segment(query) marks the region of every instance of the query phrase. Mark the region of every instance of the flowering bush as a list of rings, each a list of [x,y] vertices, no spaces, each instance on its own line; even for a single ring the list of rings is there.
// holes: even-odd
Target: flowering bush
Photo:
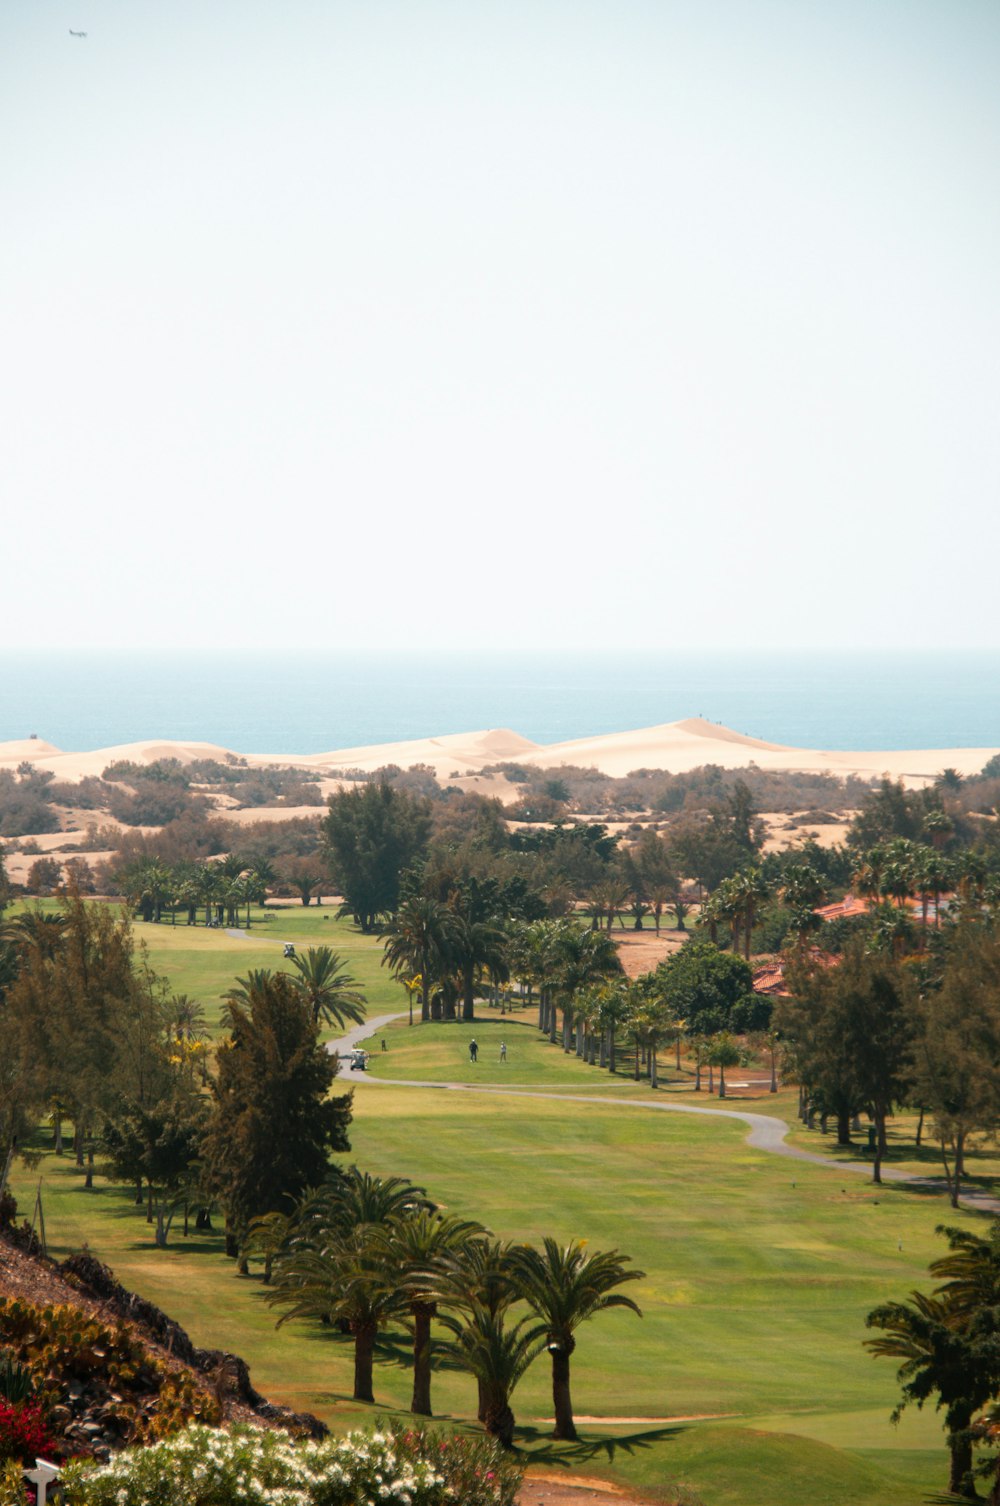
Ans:
[[[30,1463],[33,1467],[35,1458],[39,1455],[50,1455],[54,1445],[41,1405],[34,1401],[12,1404],[0,1399],[0,1463],[10,1460]]]
[[[70,1465],[63,1477],[67,1506],[510,1506],[521,1474],[509,1461],[502,1461],[494,1445],[391,1429],[353,1433],[339,1439],[293,1444],[282,1434],[244,1427],[226,1431],[197,1425],[152,1446],[127,1450],[103,1466]]]

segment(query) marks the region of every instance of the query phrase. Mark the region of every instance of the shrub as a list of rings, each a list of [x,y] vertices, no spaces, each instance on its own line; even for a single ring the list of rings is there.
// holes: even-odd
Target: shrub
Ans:
[[[100,1402],[104,1421],[129,1439],[163,1438],[193,1421],[217,1423],[222,1415],[218,1401],[200,1386],[189,1370],[171,1367],[148,1353],[124,1325],[109,1326],[68,1305],[42,1307],[19,1299],[0,1298],[0,1340],[15,1360],[30,1372],[41,1406],[64,1405],[73,1392],[73,1383],[84,1381],[90,1402]]]
[[[466,1440],[388,1428],[352,1433],[341,1439],[292,1444],[284,1435],[241,1426],[230,1431],[194,1426],[170,1440],[144,1448],[127,1450],[103,1466],[72,1464],[64,1474],[67,1506],[355,1506],[356,1502],[373,1501],[398,1506],[511,1506],[522,1475],[491,1441]]]
[[[13,1461],[33,1464],[36,1457],[41,1456],[51,1457],[54,1444],[41,1404],[33,1400],[15,1404],[0,1399],[0,1462]]]
[[[35,1499],[27,1494],[21,1463],[11,1460],[0,1464],[0,1506],[28,1506],[28,1502]]]

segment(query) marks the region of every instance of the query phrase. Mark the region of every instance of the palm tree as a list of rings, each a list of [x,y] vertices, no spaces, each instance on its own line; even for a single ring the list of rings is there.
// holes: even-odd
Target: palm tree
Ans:
[[[46,912],[37,906],[24,910],[4,923],[0,929],[0,936],[14,947],[16,951],[26,953],[36,948],[44,958],[51,960],[69,923],[69,916],[61,912]]]
[[[804,863],[791,864],[784,870],[780,891],[783,903],[793,910],[807,909],[812,910],[821,905],[825,897],[825,890],[822,877],[810,864]]]
[[[206,862],[201,868],[196,881],[199,899],[205,906],[205,921],[206,927],[211,924],[212,916],[212,907],[220,888],[220,880],[219,875],[214,865]]]
[[[397,1176],[382,1179],[353,1167],[318,1188],[309,1189],[297,1203],[274,1259],[273,1290],[267,1300],[287,1309],[279,1324],[302,1315],[341,1320],[355,1339],[354,1398],[372,1402],[372,1371],[375,1345],[380,1328],[407,1308],[406,1294],[400,1286],[398,1268],[387,1254],[384,1228],[431,1207],[422,1189]]]
[[[722,1032],[714,1040],[709,1051],[709,1059],[712,1064],[719,1067],[719,1078],[718,1097],[726,1098],[725,1068],[738,1065],[740,1060],[740,1052],[730,1032]]]
[[[865,1326],[883,1329],[884,1337],[864,1341],[873,1354],[903,1361],[896,1374],[902,1385],[902,1398],[891,1416],[896,1422],[907,1404],[913,1401],[919,1408],[936,1393],[939,1407],[944,1407],[950,1457],[949,1492],[955,1496],[977,1499],[972,1471],[972,1441],[969,1430],[975,1413],[993,1397],[996,1377],[987,1366],[980,1370],[971,1362],[970,1345],[946,1299],[914,1291],[911,1301],[886,1303],[868,1314]]]
[[[247,975],[236,978],[234,985],[229,988],[223,996],[224,1003],[223,1022],[231,1025],[231,1019],[228,1008],[229,1003],[242,1008],[249,1008],[256,997],[266,994],[274,975],[272,970],[267,968],[248,969]]]
[[[616,1071],[616,1032],[628,1019],[630,1000],[628,984],[622,977],[612,981],[600,989],[600,1000],[597,1017],[597,1023],[602,1032],[600,1066],[606,1066],[613,1075]]]
[[[480,1418],[488,1433],[508,1449],[512,1447],[515,1419],[510,1404],[511,1396],[527,1369],[540,1352],[543,1344],[544,1327],[525,1317],[512,1326],[507,1326],[505,1310],[494,1311],[477,1303],[460,1320],[445,1319],[455,1336],[445,1347],[454,1362],[477,1379],[480,1397]]]
[[[577,992],[592,984],[608,979],[623,971],[616,947],[609,934],[584,930],[571,920],[562,924],[555,946],[555,966],[552,988],[553,995],[563,1012],[563,1049],[568,1051],[573,999]]]
[[[473,1021],[476,975],[482,970],[487,970],[497,979],[504,982],[509,976],[507,961],[507,938],[498,926],[487,921],[470,919],[459,911],[455,913],[449,945],[450,961],[460,975],[462,987],[462,1017],[464,1021]]]
[[[293,1245],[291,1253],[277,1258],[268,1303],[285,1308],[278,1325],[301,1316],[343,1321],[354,1338],[354,1400],[373,1403],[373,1365],[375,1345],[381,1328],[407,1308],[406,1296],[376,1228],[371,1225],[361,1225],[339,1238],[333,1238],[319,1248]]]
[[[430,1001],[433,985],[438,982],[449,964],[455,924],[454,911],[447,905],[432,898],[418,896],[403,903],[390,926],[382,934],[385,943],[382,962],[389,965],[396,973],[419,973],[421,980],[421,1019],[426,1022],[431,1016]]]
[[[366,1013],[367,1001],[359,989],[357,980],[346,971],[347,963],[338,953],[324,945],[317,947],[310,947],[302,954],[297,953],[291,960],[294,970],[293,981],[310,1007],[314,1023],[318,1025],[321,1020],[342,1030],[347,1021],[357,1024],[363,1022]]]
[[[413,1326],[413,1390],[410,1410],[417,1415],[431,1417],[431,1323],[438,1310],[438,1294],[434,1286],[446,1256],[453,1255],[460,1259],[462,1252],[470,1242],[485,1234],[483,1227],[477,1223],[446,1216],[424,1207],[382,1226],[379,1236],[384,1245],[387,1262],[395,1272],[400,1289],[405,1293]]]
[[[515,1279],[519,1291],[544,1326],[552,1367],[552,1390],[555,1418],[554,1439],[573,1440],[577,1437],[570,1394],[570,1360],[576,1346],[575,1331],[582,1322],[613,1307],[626,1307],[641,1317],[641,1310],[632,1299],[614,1290],[626,1282],[643,1278],[644,1272],[624,1269],[629,1258],[616,1252],[587,1252],[584,1241],[575,1240],[561,1248],[553,1238],[545,1237],[542,1250],[526,1247],[514,1251]]]
[[[758,868],[748,867],[736,874],[730,882],[733,887],[733,899],[741,907],[742,913],[740,919],[744,940],[744,957],[749,962],[751,951],[751,935],[759,909],[768,896],[769,890],[766,880]]]
[[[417,1210],[434,1208],[423,1189],[398,1176],[382,1178],[351,1167],[308,1195],[308,1211],[314,1227],[319,1226],[326,1232],[333,1230],[343,1233],[363,1225],[384,1225],[401,1218],[410,1216]]]

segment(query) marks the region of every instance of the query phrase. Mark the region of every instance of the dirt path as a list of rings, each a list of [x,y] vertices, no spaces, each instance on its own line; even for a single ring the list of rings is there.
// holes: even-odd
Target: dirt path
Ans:
[[[535,1471],[526,1476],[517,1497],[519,1506],[640,1506],[639,1498],[624,1488],[605,1480],[572,1475]]]

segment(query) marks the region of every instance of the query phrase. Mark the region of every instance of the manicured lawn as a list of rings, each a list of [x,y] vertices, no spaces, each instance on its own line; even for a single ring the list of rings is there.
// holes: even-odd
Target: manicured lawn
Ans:
[[[585,1066],[542,1038],[529,1011],[502,1018],[486,1011],[474,1024],[390,1025],[384,1055],[374,1039],[373,1080],[356,1086],[351,1160],[376,1173],[409,1175],[453,1214],[478,1218],[500,1236],[522,1239],[587,1237],[597,1249],[619,1247],[647,1274],[632,1289],[646,1316],[611,1313],[582,1329],[572,1366],[577,1413],[607,1419],[705,1417],[697,1422],[584,1424],[580,1446],[555,1446],[544,1436],[551,1407],[546,1360],[540,1357],[514,1398],[522,1445],[538,1463],[561,1462],[658,1492],[681,1480],[711,1506],[910,1506],[946,1483],[946,1458],[940,1424],[933,1412],[906,1417],[897,1431],[887,1421],[897,1395],[892,1363],[873,1360],[862,1348],[865,1315],[876,1303],[928,1285],[926,1264],[943,1249],[933,1227],[942,1221],[983,1229],[985,1219],[949,1210],[944,1202],[749,1150],[740,1123],[645,1111],[651,1089]],[[70,1162],[46,1155],[35,1173],[15,1172],[16,1192],[29,1209],[41,1173],[49,1238],[56,1254],[87,1243],[123,1280],[169,1310],[202,1344],[243,1353],[265,1395],[318,1412],[339,1427],[407,1404],[410,1374],[398,1356],[376,1369],[376,1410],[350,1402],[351,1347],[320,1326],[294,1324],[277,1331],[259,1278],[241,1279],[221,1252],[221,1238],[175,1234],[161,1251],[127,1192],[98,1181],[90,1194]],[[200,928],[137,925],[156,967],[208,1005],[246,967],[281,964],[280,941],[327,942],[344,953],[370,993],[372,1013],[406,1008],[405,993],[380,966],[381,946],[320,911],[299,908],[259,918],[247,940]],[[611,1105],[405,1087],[399,1078],[513,1085],[618,1097]],[[475,1413],[469,1379],[442,1369],[435,1378],[436,1409],[467,1424]],[[661,1092],[713,1107],[706,1093],[694,1096],[665,1051]],[[746,1106],[794,1118],[794,1093],[762,1094]],[[466,1047],[473,1032],[483,1049],[474,1068]],[[508,1043],[508,1061],[499,1062],[499,1039]]]
[[[745,1147],[739,1124],[648,1114],[637,1108],[507,1099],[370,1084],[357,1088],[352,1158],[375,1172],[410,1175],[452,1212],[478,1217],[499,1235],[522,1238],[587,1236],[599,1248],[620,1247],[647,1273],[633,1291],[646,1315],[611,1314],[582,1331],[574,1366],[574,1394],[579,1413],[610,1418],[737,1414],[720,1422],[616,1427],[612,1434],[647,1435],[607,1458],[608,1432],[587,1426],[585,1447],[556,1451],[559,1458],[603,1467],[646,1487],[682,1477],[710,1502],[757,1503],[752,1470],[768,1472],[767,1502],[851,1502],[896,1506],[943,1482],[944,1455],[935,1418],[916,1418],[896,1434],[886,1421],[895,1395],[891,1364],[871,1360],[861,1349],[864,1315],[877,1301],[923,1283],[941,1209],[902,1191],[840,1186],[821,1168],[793,1167]],[[324,1330],[297,1324],[276,1332],[258,1280],[239,1280],[216,1240],[174,1238],[166,1251],[156,1251],[144,1220],[125,1193],[102,1184],[89,1195],[72,1167],[47,1158],[42,1167],[50,1239],[60,1250],[87,1242],[130,1284],[168,1308],[202,1342],[245,1354],[264,1393],[345,1423],[360,1411],[349,1400],[350,1350]],[[514,1400],[518,1419],[541,1434],[550,1409],[545,1363],[539,1359]],[[435,1381],[437,1409],[467,1420],[473,1400],[466,1378],[442,1372]],[[406,1405],[407,1369],[392,1363],[377,1371],[377,1394],[383,1407]],[[550,1460],[549,1442],[530,1434],[523,1442]]]

